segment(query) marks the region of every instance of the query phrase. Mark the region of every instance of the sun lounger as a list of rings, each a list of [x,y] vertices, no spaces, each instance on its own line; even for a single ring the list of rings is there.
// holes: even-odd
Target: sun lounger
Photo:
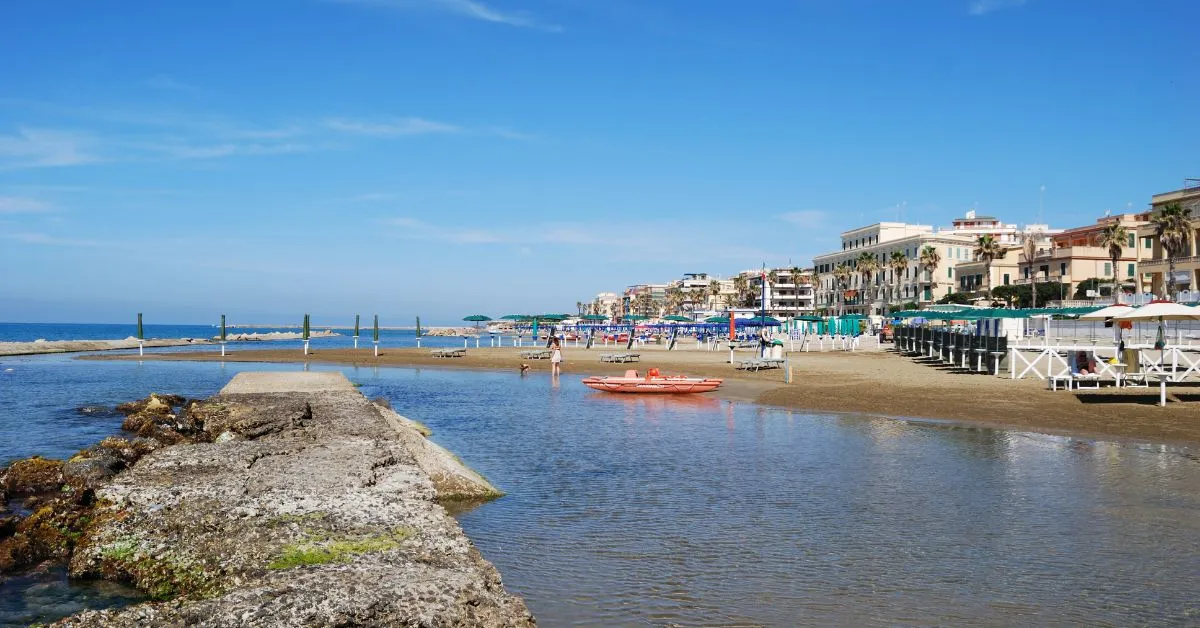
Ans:
[[[784,364],[784,360],[775,358],[756,358],[752,359],[739,361],[735,364],[735,369],[756,372],[763,369],[781,368]]]
[[[1060,383],[1068,390],[1088,388],[1093,389],[1100,389],[1100,375],[1093,373],[1084,374],[1078,373],[1069,373],[1061,375],[1053,375],[1048,378],[1048,382],[1051,390],[1057,390]],[[1092,385],[1085,386],[1084,383]]]
[[[552,355],[552,350],[544,349],[539,349],[537,350],[528,350],[520,352],[521,357],[525,359],[550,359]]]
[[[640,362],[640,354],[636,353],[617,353],[615,354],[603,354],[599,357],[601,362],[623,363],[636,362]]]
[[[461,357],[465,356],[467,351],[465,348],[456,348],[452,349],[435,349],[431,350],[431,356],[434,357],[446,358]]]

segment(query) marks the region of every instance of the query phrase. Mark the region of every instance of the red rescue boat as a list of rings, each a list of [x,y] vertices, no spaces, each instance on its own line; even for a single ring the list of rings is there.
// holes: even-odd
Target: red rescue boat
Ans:
[[[696,393],[712,391],[721,385],[724,380],[711,378],[693,378],[685,376],[663,376],[659,374],[658,369],[650,368],[645,377],[640,377],[636,370],[627,370],[624,376],[614,377],[591,376],[581,380],[585,385],[595,390],[620,393],[667,394]]]

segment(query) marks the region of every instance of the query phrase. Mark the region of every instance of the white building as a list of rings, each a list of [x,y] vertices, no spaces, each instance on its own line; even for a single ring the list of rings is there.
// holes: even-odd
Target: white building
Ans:
[[[761,270],[744,271],[741,275],[747,278],[753,301],[751,306],[758,313],[765,311],[768,316],[785,319],[814,313],[814,300],[813,277],[811,270],[803,270],[796,276],[791,268],[772,268],[765,271]],[[763,274],[767,276],[766,302],[764,306]]]
[[[992,235],[1002,246],[1017,246],[1026,231],[1036,231],[1046,236],[1061,232],[1042,225],[1028,225],[1022,229],[989,216],[979,216],[972,210],[952,222],[952,227],[943,228],[894,222],[882,222],[841,233],[841,250],[817,256],[814,260],[816,311],[824,313],[881,314],[886,309],[910,302],[931,303],[955,291],[956,278],[954,268],[957,264],[974,261],[974,247],[980,235]],[[941,260],[932,270],[920,266],[921,251],[928,246],[933,246]],[[872,255],[880,268],[868,277],[857,269],[857,260],[864,254]],[[889,265],[894,252],[902,253],[908,262],[898,274]],[[850,274],[845,283],[840,285],[834,273],[839,264],[850,266]]]

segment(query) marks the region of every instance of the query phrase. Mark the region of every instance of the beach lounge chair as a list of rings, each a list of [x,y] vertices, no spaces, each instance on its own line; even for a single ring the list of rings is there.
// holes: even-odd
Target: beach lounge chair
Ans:
[[[552,355],[552,351],[547,349],[538,349],[536,350],[526,350],[520,352],[521,357],[525,359],[549,359]]]
[[[456,348],[452,349],[435,349],[431,350],[431,356],[434,357],[447,358],[462,357],[466,355],[467,350],[464,348]]]
[[[616,353],[614,354],[603,354],[599,357],[601,362],[623,363],[640,362],[640,354],[636,353]]]

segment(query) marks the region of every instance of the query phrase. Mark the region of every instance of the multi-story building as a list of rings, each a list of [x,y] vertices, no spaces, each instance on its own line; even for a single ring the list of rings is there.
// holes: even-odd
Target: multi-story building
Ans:
[[[667,284],[639,284],[628,287],[622,294],[622,316],[633,314],[649,316],[660,316],[665,308]]]
[[[814,313],[813,300],[814,296],[813,283],[813,275],[811,269],[795,273],[792,268],[774,268],[765,270],[744,271],[741,275],[746,277],[753,300],[751,305],[758,313],[765,311],[768,316],[779,318],[790,318]],[[763,285],[766,276],[765,304]]]
[[[888,306],[897,306],[908,302],[930,303],[958,290],[954,267],[961,263],[974,261],[974,246],[980,235],[991,235],[1004,246],[1016,246],[1025,232],[1034,230],[1048,234],[1059,233],[1043,225],[1027,225],[1023,230],[989,216],[980,216],[971,210],[947,228],[892,222],[884,222],[843,232],[841,250],[815,257],[815,307],[818,312],[835,313],[879,314]],[[874,257],[880,268],[869,277],[857,269],[857,261],[864,253]],[[927,246],[934,248],[940,259],[938,265],[931,269],[920,266],[921,251]],[[902,272],[896,273],[889,264],[893,253],[902,253],[908,261]],[[841,284],[834,273],[841,263],[852,269],[845,283]]]
[[[1018,265],[1015,284],[1025,284],[1035,280],[1039,282],[1060,282],[1063,286],[1064,298],[1071,298],[1080,282],[1094,278],[1106,283],[1112,281],[1114,269],[1112,258],[1107,247],[1101,246],[1100,239],[1103,232],[1110,224],[1120,224],[1126,228],[1128,236],[1115,270],[1122,289],[1127,292],[1138,292],[1141,288],[1137,273],[1139,250],[1145,246],[1145,240],[1138,237],[1139,230],[1147,223],[1149,212],[1138,214],[1122,214],[1100,218],[1093,224],[1065,230],[1049,236],[1046,242],[1037,248],[1031,260],[1027,259],[1023,251],[1017,251]]]
[[[1185,251],[1175,258],[1175,279],[1177,290],[1195,293],[1200,290],[1200,179],[1187,179],[1183,188],[1170,192],[1152,196],[1149,218],[1155,215],[1171,202],[1191,210],[1190,232]],[[1143,289],[1159,296],[1167,296],[1167,276],[1169,261],[1152,224],[1147,224],[1138,228],[1139,246],[1138,268],[1143,280]]]
[[[592,302],[591,309],[592,313],[605,316],[614,317],[619,315],[623,306],[622,296],[612,292],[601,292],[596,295]]]
[[[1019,272],[1019,258],[1020,248],[1012,246],[1007,246],[1004,256],[994,259],[989,263],[979,259],[960,262],[953,267],[956,282],[955,291],[960,293],[984,295],[989,285],[993,289],[997,287],[1017,283]]]

